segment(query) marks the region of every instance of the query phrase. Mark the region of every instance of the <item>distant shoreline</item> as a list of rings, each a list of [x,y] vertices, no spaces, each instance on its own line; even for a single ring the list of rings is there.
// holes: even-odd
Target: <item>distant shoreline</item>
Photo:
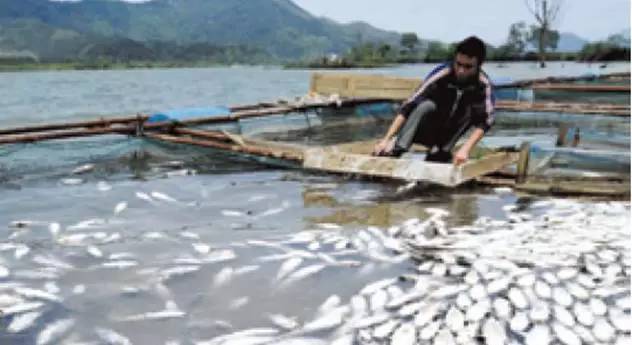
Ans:
[[[162,69],[175,68],[194,68],[227,67],[234,66],[237,64],[232,64],[205,62],[175,62],[171,61],[157,62],[148,62],[106,63],[66,62],[35,63],[31,62],[19,63],[3,63],[0,59],[0,72],[56,71],[89,70],[93,71],[104,70]],[[289,70],[305,69],[309,70],[332,69],[372,69],[394,67],[402,65],[421,63],[439,63],[444,61],[426,61],[394,63],[395,62],[383,63],[357,63],[329,64],[302,62],[286,63],[238,64],[236,65],[251,66],[274,66]],[[604,66],[610,63],[630,62],[628,60],[598,61],[590,62],[586,61],[550,60],[549,62],[560,62],[594,64]],[[537,63],[537,61],[529,60],[495,61],[491,60],[485,64],[495,64],[499,67],[513,63]]]

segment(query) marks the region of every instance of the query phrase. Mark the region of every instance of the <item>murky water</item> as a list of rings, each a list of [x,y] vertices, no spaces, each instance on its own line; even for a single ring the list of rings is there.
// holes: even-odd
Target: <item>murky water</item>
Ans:
[[[111,328],[137,344],[160,344],[174,339],[183,344],[246,328],[271,326],[267,314],[281,313],[306,322],[329,295],[338,294],[344,302],[369,282],[414,270],[414,262],[386,263],[367,259],[360,251],[344,254],[336,258],[357,262],[352,266],[327,266],[302,280],[284,287],[275,277],[283,260],[269,258],[283,251],[270,244],[283,242],[298,232],[352,234],[371,225],[386,229],[412,218],[428,218],[428,207],[450,210],[449,226],[467,225],[484,216],[502,220],[507,218],[501,207],[535,198],[496,193],[484,188],[449,190],[429,186],[398,193],[399,184],[364,180],[271,167],[213,151],[112,136],[95,139],[68,140],[0,147],[0,268],[6,267],[10,273],[0,277],[0,302],[11,297],[47,302],[36,311],[42,313],[32,325],[16,333],[7,329],[17,317],[0,315],[0,343],[33,344],[55,320],[74,319],[72,328],[58,339],[105,342],[94,329]],[[309,72],[253,67],[203,69],[13,73],[0,74],[0,108],[3,127],[32,123],[93,118],[100,116],[209,105],[236,105],[293,97],[307,93]],[[605,137],[607,149],[614,138],[629,145],[630,121],[611,117],[598,118],[575,115],[499,114],[498,124],[485,140],[486,145],[515,145],[527,139],[544,149],[553,147],[559,122],[571,123],[597,138]],[[270,121],[249,120],[241,124],[241,132],[259,135],[281,125],[290,131],[272,134],[286,140],[313,145],[372,138],[381,135],[388,124],[381,115],[363,126],[345,125],[318,130],[324,120],[312,112],[307,119],[301,114],[277,117]],[[519,78],[628,70],[630,64],[614,64],[604,68],[567,63],[542,72],[530,63],[501,68],[490,64],[492,74]],[[335,253],[330,244],[308,243],[286,243],[287,248],[308,252],[304,266],[324,263],[317,253]],[[156,320],[128,321],[133,315],[166,310],[165,301],[173,301],[186,315]],[[423,76],[433,65],[417,65],[353,73],[379,73],[407,76]],[[15,292],[15,285],[49,292],[59,299],[31,298]],[[73,175],[74,168],[91,163],[89,171]],[[629,154],[622,162],[629,170]]]

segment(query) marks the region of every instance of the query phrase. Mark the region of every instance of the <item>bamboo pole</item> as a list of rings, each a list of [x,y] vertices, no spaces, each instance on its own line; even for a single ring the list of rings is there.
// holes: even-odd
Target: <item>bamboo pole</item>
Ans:
[[[569,113],[602,115],[625,116],[630,116],[630,109],[629,105],[621,104],[601,104],[579,103],[538,102],[534,103],[515,101],[498,101],[496,105],[496,110],[513,111],[554,112]]]
[[[625,77],[630,78],[630,72],[621,72],[619,73],[615,73],[596,75],[591,75],[571,77],[551,77],[535,79],[530,79],[520,80],[505,84],[495,85],[495,88],[499,89],[514,88],[520,88],[530,86],[536,84],[555,83],[559,83],[579,81],[587,81],[603,79]]]
[[[130,135],[135,133],[135,127],[106,127],[104,128],[80,129],[70,129],[65,131],[61,131],[40,133],[35,133],[1,136],[0,139],[0,144],[6,144],[27,143],[45,140],[62,139],[77,137],[83,137],[108,134],[125,134]]]
[[[302,162],[303,157],[292,152],[288,152],[279,150],[274,150],[257,147],[249,145],[237,145],[224,143],[209,139],[205,140],[201,140],[187,137],[183,137],[171,135],[152,133],[145,133],[145,137],[172,143],[185,144],[219,149],[232,152],[250,154],[258,156],[268,157],[292,161],[298,162]]]
[[[584,85],[572,84],[554,84],[549,83],[545,84],[535,84],[530,87],[535,90],[560,91],[565,91],[588,92],[630,92],[630,85],[592,85],[588,84]]]
[[[139,115],[133,116],[111,118],[103,118],[96,120],[50,124],[20,127],[5,129],[0,129],[0,135],[47,131],[71,129],[76,128],[103,127],[107,127],[114,124],[127,124],[135,122],[139,120],[145,121],[148,117],[145,115]]]
[[[524,142],[521,146],[518,160],[517,169],[516,182],[521,183],[525,182],[527,177],[528,169],[530,154],[531,144],[528,142]]]

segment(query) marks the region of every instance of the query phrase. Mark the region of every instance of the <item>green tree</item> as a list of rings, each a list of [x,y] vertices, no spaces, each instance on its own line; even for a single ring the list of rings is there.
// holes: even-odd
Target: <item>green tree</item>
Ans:
[[[407,48],[408,52],[412,54],[415,48],[419,43],[419,39],[416,33],[403,33],[401,37],[401,45]]]

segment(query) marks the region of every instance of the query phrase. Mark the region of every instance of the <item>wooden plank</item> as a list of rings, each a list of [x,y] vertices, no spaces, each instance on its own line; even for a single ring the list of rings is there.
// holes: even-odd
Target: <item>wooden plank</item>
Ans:
[[[514,153],[507,153],[503,152],[490,155],[477,160],[472,160],[458,167],[447,163],[426,162],[418,159],[400,158],[376,157],[364,154],[358,154],[342,152],[336,147],[328,147],[324,148],[310,148],[305,150],[303,168],[340,173],[349,173],[370,176],[382,177],[412,181],[423,181],[453,187],[465,182],[478,176],[492,172],[516,161],[517,157]]]
[[[485,156],[479,159],[469,161],[462,166],[461,171],[461,179],[464,181],[470,180],[497,170],[514,163],[518,160],[518,153],[512,152],[498,152],[485,155]]]

